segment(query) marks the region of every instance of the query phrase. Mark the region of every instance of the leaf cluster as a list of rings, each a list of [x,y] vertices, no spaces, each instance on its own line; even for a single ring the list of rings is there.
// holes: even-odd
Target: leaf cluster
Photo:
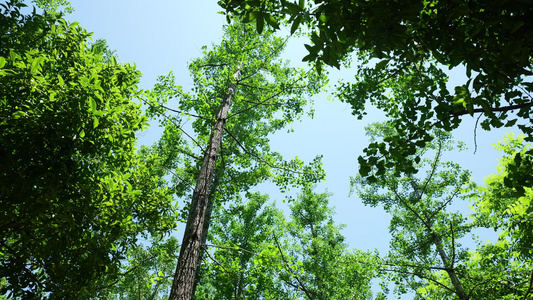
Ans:
[[[480,123],[485,130],[518,124],[529,142],[533,140],[532,117],[531,111],[533,86],[527,77],[532,75],[533,31],[532,25],[533,9],[527,1],[391,1],[335,1],[331,0],[297,1],[224,0],[219,2],[227,15],[250,21],[250,14],[290,25],[292,33],[301,25],[309,30],[311,45],[305,45],[309,53],[303,59],[314,63],[319,70],[322,63],[339,68],[342,63],[350,60],[352,53],[362,64],[354,81],[338,85],[338,97],[352,105],[354,114],[360,117],[365,114],[365,104],[367,100],[385,111],[399,130],[398,134],[379,143],[369,145],[359,160],[361,176],[373,178],[368,169],[375,166],[382,172],[394,166],[400,172],[412,173],[416,169],[405,157],[414,153],[415,149],[423,147],[431,140],[430,129],[435,127],[450,131],[457,128],[465,115],[482,114],[487,118]],[[454,69],[459,68],[467,76],[467,81],[448,92],[446,84],[449,78],[441,69],[445,68]],[[533,184],[530,174],[531,161],[516,159],[518,172],[509,174],[509,180],[514,181],[527,177],[529,187]],[[258,30],[261,22],[256,17]]]
[[[46,14],[21,14],[20,10],[24,5],[15,0],[0,4],[0,204],[0,277],[6,280],[1,292],[17,297],[28,298],[52,297],[71,298],[92,293],[101,278],[116,276],[127,249],[136,243],[141,232],[164,233],[175,226],[169,191],[162,184],[161,178],[153,177],[153,167],[144,163],[149,158],[135,153],[136,131],[145,128],[147,119],[133,100],[139,93],[137,85],[141,74],[131,64],[118,64],[114,58],[107,60],[88,45],[89,34],[76,23],[71,24]]]

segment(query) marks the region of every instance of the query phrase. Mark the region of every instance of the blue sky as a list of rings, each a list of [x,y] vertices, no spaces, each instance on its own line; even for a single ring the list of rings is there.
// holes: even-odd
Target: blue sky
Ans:
[[[115,49],[121,62],[135,63],[144,76],[140,87],[148,89],[154,84],[157,76],[173,71],[179,84],[188,90],[192,85],[187,69],[187,64],[192,58],[201,56],[201,46],[219,42],[222,34],[222,25],[226,24],[225,17],[216,13],[221,10],[214,0],[200,0],[192,1],[176,0],[130,1],[120,0],[108,1],[95,0],[91,1],[72,1],[75,12],[65,18],[71,21],[77,21],[87,30],[94,33],[94,39],[105,38],[111,49]],[[378,249],[384,255],[388,247],[388,227],[389,217],[379,208],[364,207],[356,197],[348,197],[350,177],[357,173],[357,158],[368,143],[363,128],[368,123],[382,120],[384,115],[370,108],[368,116],[361,121],[352,116],[349,105],[328,98],[328,93],[323,93],[314,99],[315,116],[292,125],[293,133],[288,134],[283,131],[271,138],[271,148],[281,153],[287,159],[297,156],[306,161],[310,161],[317,155],[323,155],[324,168],[327,173],[327,181],[319,185],[316,191],[320,192],[326,189],[333,194],[331,204],[336,207],[336,221],[347,225],[343,233],[351,247],[366,250]],[[466,142],[469,150],[447,157],[470,169],[477,183],[482,183],[482,178],[494,172],[500,153],[496,152],[492,144],[503,138],[505,130],[484,131],[478,127],[477,134],[477,151],[474,155],[474,129],[475,119],[469,117],[455,133],[456,139]],[[292,40],[289,45],[285,56],[298,65],[303,66],[301,59],[306,53],[302,40]],[[350,79],[356,73],[354,68],[331,72],[330,84],[334,84],[339,78]],[[140,134],[141,142],[150,143],[159,138],[159,131],[156,126]],[[271,194],[271,199],[281,203],[281,195],[269,185],[259,187],[260,192]],[[461,75],[459,71],[454,75],[450,85],[460,84]]]

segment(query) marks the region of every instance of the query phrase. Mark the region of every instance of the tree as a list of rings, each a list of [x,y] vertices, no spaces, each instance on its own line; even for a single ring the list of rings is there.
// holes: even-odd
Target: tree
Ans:
[[[292,220],[287,225],[288,236],[285,245],[292,245],[287,252],[291,255],[283,260],[286,273],[293,273],[286,275],[287,284],[298,287],[297,294],[299,298],[316,299],[370,299],[372,295],[371,286],[371,280],[375,277],[376,270],[371,263],[377,258],[373,255],[360,250],[348,251],[348,246],[344,241],[345,239],[340,232],[344,225],[336,225],[333,219],[333,210],[329,205],[329,193],[315,193],[310,186],[304,186],[298,198],[290,206]],[[289,271],[292,267],[296,271]]]
[[[225,35],[220,45],[209,51],[205,46],[204,57],[193,61],[189,66],[194,82],[193,94],[185,93],[181,87],[175,85],[173,75],[162,76],[154,89],[146,94],[145,101],[149,106],[149,114],[160,119],[165,129],[165,139],[176,146],[167,150],[178,155],[172,160],[177,166],[173,172],[176,184],[174,188],[178,196],[191,199],[185,206],[183,216],[188,218],[170,299],[189,299],[193,295],[201,246],[205,241],[213,206],[240,197],[240,193],[269,178],[283,188],[304,182],[314,182],[323,177],[319,157],[307,166],[300,160],[284,161],[279,154],[271,151],[268,145],[268,135],[280,129],[302,115],[308,96],[318,92],[325,80],[314,72],[291,68],[279,58],[286,41],[267,33],[260,35],[251,32],[247,26],[236,24],[225,29]],[[195,118],[191,125],[197,136],[190,135],[184,128],[187,118]],[[178,98],[178,103],[169,107],[167,103],[170,98]],[[176,114],[168,116],[168,112]]]
[[[58,15],[63,13],[60,8],[63,8],[64,12],[69,14],[73,12],[74,10],[69,0],[32,0],[33,4],[34,3],[40,8],[44,10],[49,14]]]
[[[360,251],[349,251],[340,232],[341,227],[333,223],[332,210],[328,205],[328,193],[315,194],[310,187],[303,187],[301,193],[290,205],[292,220],[288,222],[281,211],[275,208],[274,204],[265,205],[269,197],[258,194],[247,194],[247,203],[234,203],[228,208],[220,207],[209,235],[211,244],[205,245],[215,250],[206,257],[196,297],[202,299],[369,299],[371,295],[370,282],[376,272],[370,263],[376,258],[371,254]]]
[[[491,227],[502,229],[502,236],[506,236],[516,248],[512,249],[519,252],[524,256],[533,258],[533,250],[531,246],[533,243],[533,225],[531,218],[533,211],[532,199],[533,199],[532,189],[527,187],[522,187],[523,191],[523,197],[514,187],[510,188],[505,183],[509,172],[516,172],[516,164],[517,156],[521,159],[527,159],[529,145],[525,144],[523,134],[515,137],[512,133],[508,133],[503,140],[496,144],[496,149],[505,153],[504,157],[501,158],[497,168],[498,172],[489,176],[485,177],[485,186],[480,188],[472,195],[477,213],[476,217],[483,223],[490,224]]]
[[[398,293],[404,293],[410,289],[421,299],[439,299],[446,298],[469,299],[527,299],[531,261],[517,258],[509,242],[504,238],[495,243],[478,243],[478,247],[470,250],[462,244],[467,242],[466,236],[477,228],[497,228],[479,218],[470,221],[460,212],[452,210],[454,200],[467,199],[478,189],[472,182],[468,172],[462,170],[457,163],[442,161],[443,153],[453,149],[453,143],[450,139],[450,135],[441,131],[434,131],[435,140],[427,145],[418,156],[412,155],[410,159],[421,156],[426,157],[415,164],[418,168],[426,171],[426,178],[418,178],[413,175],[407,175],[397,178],[393,169],[379,177],[373,184],[361,177],[356,178],[353,182],[358,190],[358,194],[366,204],[374,206],[380,205],[393,216],[389,227],[392,235],[391,250],[381,263],[381,268],[395,284]],[[372,134],[374,139],[394,134],[395,128],[386,124],[373,124],[368,132]],[[430,153],[434,158],[426,158]]]
[[[291,2],[286,0],[269,1],[225,0],[219,2],[229,16],[236,16],[246,22],[255,22],[258,32],[262,31],[265,24],[276,29],[281,24],[290,25],[293,33],[303,24],[308,29],[312,45],[305,45],[309,53],[303,60],[314,62],[319,70],[322,63],[339,68],[343,62],[349,61],[353,52],[362,64],[353,83],[344,83],[339,86],[338,95],[342,100],[351,104],[355,115],[363,117],[367,99],[385,111],[398,129],[397,135],[369,145],[360,159],[360,174],[373,179],[373,169],[383,172],[393,166],[400,172],[413,173],[413,163],[405,159],[431,141],[430,129],[434,127],[450,131],[458,127],[465,115],[481,114],[486,117],[480,125],[486,130],[517,124],[526,135],[526,141],[533,141],[533,128],[529,125],[532,120],[532,100],[533,84],[525,78],[532,75],[533,25],[529,20],[533,17],[533,7],[526,1],[387,1],[336,1],[324,0]],[[519,172],[509,173],[506,185],[533,186],[532,160],[520,160],[515,161]],[[448,76],[441,71],[442,67],[463,68],[468,79],[451,94],[446,87]]]
[[[94,293],[100,283],[118,277],[121,262],[130,247],[136,244],[140,235],[162,234],[175,227],[175,217],[171,203],[172,196],[152,166],[143,162],[144,157],[135,153],[135,132],[146,127],[146,118],[133,100],[138,94],[139,71],[129,64],[118,64],[114,58],[110,63],[88,46],[89,34],[75,23],[71,24],[46,14],[21,15],[19,0],[1,4],[0,27],[0,204],[0,274],[3,284],[1,293],[23,298],[82,298]]]
[[[292,287],[287,287],[279,277],[280,270],[278,266],[281,259],[272,238],[274,234],[280,235],[284,233],[284,215],[273,203],[267,203],[269,196],[256,193],[247,193],[245,201],[233,202],[226,208],[221,206],[217,207],[209,233],[206,255],[203,260],[198,287],[194,298],[198,299],[297,299]]]

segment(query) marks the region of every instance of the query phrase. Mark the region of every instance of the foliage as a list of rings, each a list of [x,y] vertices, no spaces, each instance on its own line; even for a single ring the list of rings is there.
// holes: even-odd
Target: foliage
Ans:
[[[501,235],[509,240],[513,249],[530,258],[533,258],[533,223],[531,219],[533,212],[533,207],[532,203],[533,195],[531,188],[525,188],[524,194],[518,193],[515,188],[510,188],[505,183],[508,173],[516,169],[516,156],[528,157],[527,153],[529,145],[525,144],[523,135],[515,137],[512,133],[506,135],[504,139],[496,144],[496,149],[505,153],[505,156],[501,158],[497,169],[497,173],[485,177],[485,187],[480,187],[472,197],[475,202],[475,208],[478,213],[476,216],[480,222],[486,223],[495,228],[502,230]]]
[[[294,291],[287,290],[279,279],[277,266],[280,258],[272,242],[272,235],[283,233],[283,213],[272,204],[267,204],[268,196],[257,193],[248,193],[245,201],[234,202],[227,208],[219,207],[216,211],[209,234],[209,245],[206,245],[206,253],[199,278],[198,287],[195,297],[201,299],[295,299]]]
[[[214,251],[206,257],[196,297],[201,299],[370,299],[370,282],[375,272],[369,263],[373,259],[373,255],[359,251],[349,252],[340,231],[342,226],[335,225],[332,219],[332,210],[328,205],[328,193],[316,194],[307,186],[290,207],[292,220],[288,223],[280,210],[272,204],[267,205],[268,197],[257,194],[248,194],[247,203],[233,203],[228,209],[220,208],[210,233],[211,247]]]
[[[473,243],[466,238],[474,229],[483,227],[496,228],[479,219],[469,222],[467,217],[457,211],[453,211],[454,200],[467,199],[477,188],[471,181],[468,172],[462,170],[457,163],[442,161],[443,152],[455,149],[448,133],[434,130],[435,140],[408,159],[414,159],[421,156],[425,158],[415,164],[419,169],[427,171],[425,178],[418,178],[413,175],[396,177],[392,169],[372,183],[361,177],[354,178],[353,183],[364,203],[373,206],[380,205],[393,216],[389,227],[392,235],[391,250],[381,263],[381,269],[386,272],[389,281],[395,283],[397,293],[402,294],[409,290],[416,292],[418,299],[438,299],[447,298],[470,299],[524,299],[531,285],[529,280],[531,260],[519,260],[509,241],[504,238],[495,243],[479,243],[477,248],[470,250],[462,244]],[[387,124],[374,124],[369,131],[376,138],[394,134],[395,128]],[[433,154],[434,158],[427,158],[428,154]]]
[[[187,296],[193,290],[194,278],[191,271],[197,269],[196,262],[200,248],[208,229],[212,207],[229,200],[239,199],[241,193],[263,181],[270,179],[283,189],[305,182],[315,182],[324,177],[319,156],[307,166],[297,158],[287,162],[277,153],[270,150],[267,136],[301,117],[310,96],[318,92],[325,80],[315,72],[292,68],[279,57],[285,45],[285,40],[274,36],[269,32],[259,35],[250,30],[248,26],[239,23],[226,27],[221,44],[208,51],[204,46],[204,56],[188,65],[195,84],[191,93],[184,92],[182,88],[175,85],[173,75],[162,76],[154,89],[144,95],[149,115],[159,119],[174,148],[168,148],[177,155],[170,160],[176,164],[173,172],[176,194],[187,200],[183,212],[183,218],[188,217],[175,279],[170,298],[179,299]],[[193,133],[185,126],[190,117],[195,119],[191,125]],[[177,103],[168,105],[170,98],[176,98]]]
[[[533,24],[529,21],[533,16],[533,8],[528,1],[434,1],[386,0],[374,1],[300,0],[296,3],[284,0],[274,1],[224,0],[219,2],[228,16],[235,15],[247,22],[255,22],[258,31],[262,31],[265,24],[277,29],[282,22],[291,26],[291,33],[304,24],[309,30],[311,45],[305,45],[309,53],[303,60],[314,62],[319,70],[322,63],[337,67],[350,60],[352,52],[364,66],[358,69],[354,83],[341,83],[338,88],[338,97],[352,106],[354,114],[360,117],[365,114],[365,103],[368,99],[375,105],[383,109],[398,129],[398,133],[382,141],[370,144],[359,159],[361,175],[374,179],[374,171],[382,173],[388,168],[396,168],[398,172],[412,173],[415,169],[413,163],[406,158],[431,141],[430,129],[434,127],[450,131],[458,127],[465,115],[483,114],[486,119],[480,124],[486,130],[517,124],[526,135],[526,141],[533,141],[532,114],[532,100],[533,84],[526,78],[532,74]],[[509,184],[533,186],[533,176],[530,171],[533,165],[532,160],[521,160],[516,158],[517,171],[509,174]],[[466,73],[467,81],[456,87],[451,94],[446,87],[448,76],[442,70],[443,66]]]
[[[289,279],[287,283],[295,282],[291,285],[300,285],[299,297],[301,298],[305,296],[310,299],[370,299],[372,295],[370,282],[374,277],[376,271],[371,264],[376,259],[372,254],[358,250],[348,251],[348,245],[344,242],[345,238],[341,234],[341,230],[344,226],[336,225],[333,220],[333,210],[329,205],[329,193],[315,193],[310,186],[304,186],[297,200],[293,202],[290,206],[292,220],[287,224],[288,236],[285,244],[290,246],[288,251],[290,258],[285,259],[285,269],[288,270],[290,265],[299,265],[300,275],[293,274],[293,278]]]
[[[175,79],[172,72],[165,76],[160,76],[155,88],[146,94],[144,101],[149,105],[147,112],[149,116],[159,120],[165,128],[165,139],[172,140],[178,152],[175,162],[179,167],[174,172],[174,181],[178,195],[188,199],[193,185],[201,164],[202,155],[208,147],[212,129],[217,117],[222,100],[227,93],[235,72],[240,67],[241,71],[224,129],[220,157],[217,163],[217,171],[221,175],[216,190],[217,197],[228,200],[239,192],[246,191],[252,186],[267,178],[271,178],[283,188],[306,181],[314,182],[324,175],[322,170],[315,172],[320,165],[319,158],[309,166],[304,166],[303,162],[297,158],[288,162],[284,161],[279,154],[271,151],[268,142],[268,136],[300,118],[312,95],[319,92],[324,83],[324,77],[318,76],[315,72],[293,68],[279,57],[285,46],[285,40],[266,32],[262,35],[258,35],[242,24],[225,27],[225,35],[220,45],[214,46],[212,50],[203,47],[203,57],[194,60],[188,65],[195,85],[189,94],[180,86],[175,85]]]
[[[160,237],[155,237],[152,239],[144,240],[142,244],[136,246],[129,249],[126,255],[128,262],[123,264],[122,271],[118,278],[104,286],[100,287],[94,299],[164,299],[168,298],[168,291],[171,287],[175,263],[177,256],[178,240],[174,237],[164,239]]]
[[[0,278],[7,279],[7,285],[2,286],[2,293],[24,298],[41,298],[45,293],[52,298],[76,298],[93,293],[99,282],[111,280],[117,276],[121,262],[129,248],[136,243],[139,234],[160,234],[174,227],[174,215],[170,205],[171,197],[161,178],[155,177],[154,166],[144,163],[144,156],[135,154],[135,132],[146,126],[146,118],[132,99],[138,95],[137,84],[140,74],[133,66],[118,63],[113,59],[107,64],[100,54],[95,53],[86,45],[89,34],[75,23],[69,24],[63,20],[35,13],[23,16],[19,11],[24,5],[14,0],[1,5],[0,28],[0,180]]]
[[[69,14],[73,12],[74,10],[69,0],[32,0],[33,4],[34,3],[40,8],[44,10],[48,13],[55,15],[58,14],[62,14],[64,10],[64,12]],[[60,9],[63,8],[63,10]]]

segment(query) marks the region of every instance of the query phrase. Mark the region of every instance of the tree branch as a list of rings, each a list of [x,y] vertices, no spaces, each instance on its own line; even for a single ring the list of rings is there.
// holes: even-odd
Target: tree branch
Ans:
[[[260,162],[263,163],[272,168],[286,171],[297,174],[303,175],[305,173],[297,171],[281,167],[275,166],[267,162],[256,155],[248,151],[228,129],[224,128],[224,129],[232,138],[244,152],[251,156],[255,158]]]
[[[301,289],[306,295],[309,299],[315,299],[309,294],[313,294],[317,296],[316,293],[307,290],[307,289],[302,283],[299,278],[292,270],[288,265],[288,264],[283,254],[283,252],[280,246],[276,236],[277,235],[273,234],[274,239],[277,247],[280,252],[281,257],[285,265],[285,267],[292,275],[297,281],[299,285],[299,289]]]
[[[145,259],[140,262],[135,266],[131,268],[127,271],[118,275],[123,277],[128,275],[128,274],[132,272],[141,266],[144,262],[154,259],[157,255],[153,255]],[[117,284],[120,280],[121,279],[118,279],[113,282],[105,286],[103,286],[97,287],[97,290],[102,290],[110,288]]]
[[[533,283],[533,271],[532,271],[530,276],[529,285],[527,290],[525,294],[523,295],[522,300],[526,300],[528,296],[532,289]]]
[[[161,104],[159,104],[159,106],[171,111],[182,114],[184,114],[194,117],[202,119],[206,119],[207,121],[207,119],[201,116],[196,115],[182,111],[170,108]]]
[[[455,293],[455,291],[449,287],[442,283],[437,280],[430,277],[415,273],[407,271],[398,270],[388,269],[380,269],[381,271],[392,272],[402,273],[411,275],[431,281],[441,286],[447,290],[453,293]]]
[[[491,112],[503,112],[518,109],[525,108],[533,106],[533,102],[527,102],[529,103],[525,103],[507,106],[503,107],[493,108],[490,109]],[[450,113],[450,115],[455,116],[459,116],[468,114],[481,113],[487,112],[482,108],[476,108],[478,109],[473,109],[471,112],[467,110],[465,110],[458,112],[453,113],[455,112]]]

